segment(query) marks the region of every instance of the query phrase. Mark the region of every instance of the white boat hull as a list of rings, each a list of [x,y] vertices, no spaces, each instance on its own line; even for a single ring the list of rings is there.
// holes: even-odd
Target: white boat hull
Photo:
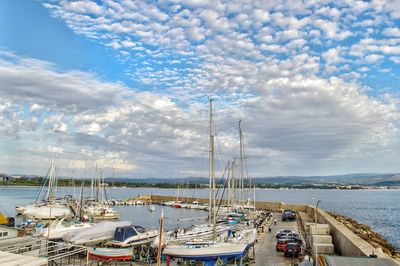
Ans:
[[[26,209],[21,213],[24,215],[28,218],[31,219],[45,220],[50,219],[54,219],[66,217],[72,217],[73,215],[71,210],[69,207],[61,205],[50,206],[50,205],[37,206],[35,205],[29,205],[24,207]]]
[[[133,255],[133,250],[130,248],[124,248],[126,249],[118,248],[89,248],[88,250],[89,256],[89,258],[94,259],[111,261],[109,260],[131,260]]]
[[[243,243],[244,244],[226,243],[211,243],[209,244],[192,244],[186,245],[168,246],[164,249],[163,254],[167,256],[178,258],[183,258],[195,260],[214,260],[220,258],[232,258],[237,257],[239,258],[243,256],[247,250],[247,244]]]
[[[92,227],[95,224],[89,223],[82,223],[78,224],[73,224],[68,226],[60,225],[55,226],[57,227],[51,228],[44,228],[42,231],[41,236],[49,239],[50,240],[55,240],[62,239],[65,235],[69,233],[87,229]]]

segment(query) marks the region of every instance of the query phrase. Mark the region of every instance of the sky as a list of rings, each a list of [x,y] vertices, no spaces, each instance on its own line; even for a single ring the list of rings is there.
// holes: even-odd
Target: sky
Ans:
[[[60,174],[79,177],[93,173],[96,165],[104,170],[106,176],[127,177],[131,178],[208,176],[208,106],[210,98],[214,100],[214,120],[217,133],[217,161],[219,175],[228,160],[237,160],[239,151],[238,121],[241,119],[249,176],[257,177],[299,175],[330,175],[352,173],[400,173],[399,115],[400,85],[400,6],[397,0],[354,1],[350,0],[224,1],[216,0],[102,1],[27,0],[23,1],[1,0],[0,6],[0,172],[12,174],[45,174],[53,157],[57,155]]]

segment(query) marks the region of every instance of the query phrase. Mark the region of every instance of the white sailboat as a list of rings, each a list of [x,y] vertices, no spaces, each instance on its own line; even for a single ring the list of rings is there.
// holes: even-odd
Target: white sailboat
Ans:
[[[218,259],[222,259],[226,260],[236,258],[240,258],[246,254],[248,248],[254,244],[256,234],[255,229],[252,229],[244,231],[239,231],[235,236],[231,235],[217,239],[217,229],[216,219],[217,215],[216,204],[216,196],[215,192],[216,188],[215,175],[214,148],[214,141],[215,133],[213,129],[213,118],[212,113],[213,109],[212,100],[210,100],[210,119],[209,123],[210,135],[210,178],[209,185],[210,189],[209,208],[209,216],[212,223],[212,233],[213,231],[212,241],[203,241],[205,240],[186,242],[185,244],[177,245],[167,245],[163,252],[163,254],[170,257],[190,259],[191,260],[210,261],[214,261]]]
[[[72,217],[73,215],[70,207],[66,203],[61,200],[56,200],[57,181],[57,177],[56,173],[57,171],[56,158],[53,158],[50,168],[47,175],[46,181],[40,189],[38,193],[37,198],[38,199],[36,203],[23,206],[15,206],[18,213],[23,215],[30,219],[44,220],[48,220],[60,218],[65,217]],[[42,198],[43,191],[46,186],[47,183],[47,191]],[[39,199],[42,197],[41,201]]]
[[[175,245],[178,244],[183,244],[189,241],[196,239],[206,240],[211,241],[214,235],[214,227],[210,224],[202,224],[198,225],[194,225],[187,229],[182,229],[169,232],[163,234],[162,239],[162,245],[171,244]],[[217,237],[218,236],[227,236],[228,230],[229,232],[230,228],[227,224],[222,224],[215,227]],[[158,239],[155,239],[154,244],[156,247],[158,244]]]
[[[91,198],[87,199],[82,208],[82,214],[85,218],[89,219],[100,220],[106,220],[119,219],[120,213],[109,206],[104,202],[107,201],[106,187],[106,183],[104,181],[104,175],[102,170],[96,167],[96,173],[91,185]]]

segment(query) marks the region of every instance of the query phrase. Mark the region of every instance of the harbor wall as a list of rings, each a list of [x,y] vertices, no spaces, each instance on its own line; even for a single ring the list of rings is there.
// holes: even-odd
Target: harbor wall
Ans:
[[[336,252],[340,253],[343,256],[354,256],[358,257],[367,256],[374,254],[380,257],[388,257],[380,250],[375,248],[366,241],[361,238],[354,233],[344,225],[338,221],[322,209],[318,208],[316,212],[317,212],[317,222],[327,224],[329,225],[331,234],[335,248]],[[314,219],[315,215],[315,207],[308,205],[306,208],[306,213]]]
[[[331,234],[336,252],[343,256],[353,256],[357,257],[362,256],[367,256],[374,254],[380,257],[387,257],[382,251],[375,248],[367,242],[355,234],[341,223],[334,218],[325,211],[319,208],[317,210],[317,221],[320,223],[324,223],[329,225]],[[264,202],[256,201],[255,205],[257,209],[273,211],[280,211],[287,209],[307,213],[313,220],[315,216],[315,207],[310,205],[294,204],[288,204],[281,202]],[[177,197],[169,196],[151,195],[151,200],[154,202],[175,201]],[[209,199],[188,198],[184,197],[179,199],[185,202],[190,202],[197,201],[201,204],[207,204]],[[225,200],[221,203],[224,204]]]

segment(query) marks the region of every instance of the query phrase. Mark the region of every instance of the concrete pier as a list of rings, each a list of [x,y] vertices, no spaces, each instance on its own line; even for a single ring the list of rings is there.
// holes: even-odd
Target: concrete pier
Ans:
[[[388,256],[383,253],[380,249],[376,249],[366,241],[359,237],[326,212],[318,207],[316,215],[318,223],[328,224],[330,229],[331,234],[336,253],[343,256],[366,257],[372,254],[374,254],[382,258],[387,258]],[[315,207],[310,205],[292,204],[288,204],[281,202],[264,202],[256,201],[254,206],[258,209],[263,210],[268,210],[274,212],[280,212],[285,209],[288,209],[304,213],[305,220],[310,220],[310,217],[315,217]],[[153,202],[173,201],[176,197],[168,196],[151,195],[150,197]],[[201,205],[207,203],[208,199],[186,198],[188,202],[198,201]],[[225,204],[224,199],[221,204]]]
[[[292,222],[281,222],[281,215],[277,213],[274,213],[272,219],[265,224],[265,228],[264,232],[259,235],[255,250],[256,257],[255,260],[255,265],[263,266],[267,265],[272,266],[285,266],[290,265],[297,259],[287,258],[284,256],[283,252],[278,252],[275,247],[276,241],[276,234],[279,229],[288,229],[297,232],[299,231],[296,221]],[[268,227],[271,223],[272,229],[271,233],[268,232]],[[277,225],[272,224],[274,219],[277,219]]]

